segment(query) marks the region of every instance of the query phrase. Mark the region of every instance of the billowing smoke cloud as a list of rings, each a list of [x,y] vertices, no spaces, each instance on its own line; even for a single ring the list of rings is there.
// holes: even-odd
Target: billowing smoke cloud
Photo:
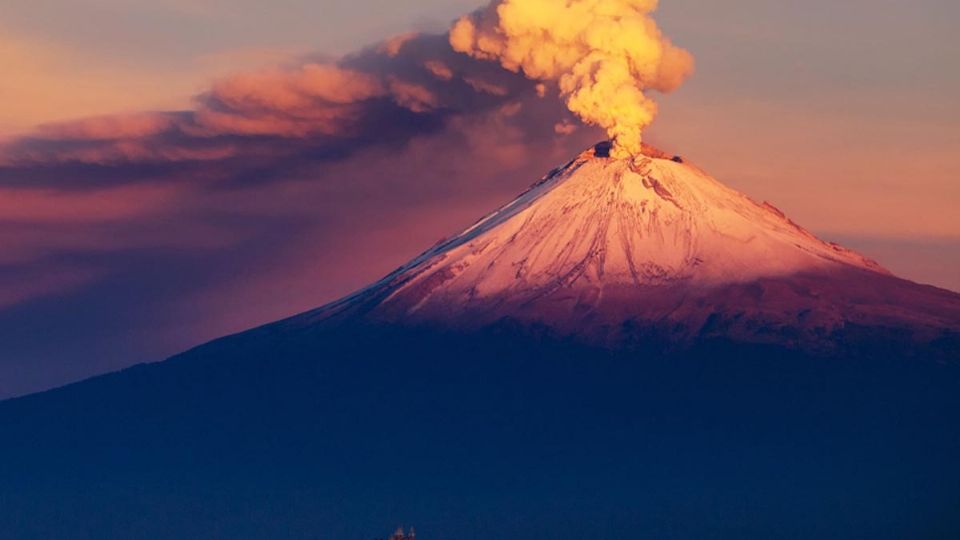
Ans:
[[[454,49],[482,59],[498,60],[506,69],[522,72],[531,79],[556,82],[570,110],[586,122],[604,128],[615,143],[614,155],[625,157],[640,152],[643,129],[651,123],[657,111],[656,103],[644,92],[650,89],[668,93],[678,87],[693,70],[693,58],[688,52],[673,45],[661,32],[651,16],[658,6],[658,0],[495,0],[487,8],[457,21],[450,33],[450,42]]]

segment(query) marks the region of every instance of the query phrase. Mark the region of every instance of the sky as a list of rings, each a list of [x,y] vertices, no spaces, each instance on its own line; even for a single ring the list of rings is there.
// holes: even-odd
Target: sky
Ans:
[[[556,100],[538,98],[532,81],[451,51],[441,35],[455,18],[482,6],[475,1],[161,0],[0,0],[0,344],[0,398],[28,393],[146,361],[155,361],[216,337],[315,307],[364,285],[511,198],[546,172],[604,135],[584,126],[567,136],[554,132],[556,121],[577,122]],[[666,34],[696,57],[696,73],[677,91],[657,98],[661,109],[645,140],[684,157],[757,200],[768,200],[820,236],[859,250],[905,278],[960,291],[960,136],[960,51],[953,36],[960,5],[946,0],[809,0],[663,0],[656,17]],[[439,61],[455,75],[423,71],[426,61]]]

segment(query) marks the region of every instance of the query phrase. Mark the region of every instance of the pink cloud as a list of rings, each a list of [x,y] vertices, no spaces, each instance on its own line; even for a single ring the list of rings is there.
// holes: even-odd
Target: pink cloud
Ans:
[[[454,75],[453,71],[448,66],[442,62],[437,60],[429,60],[424,63],[424,67],[433,75],[442,80],[448,81],[453,79]]]
[[[240,109],[285,110],[311,109],[318,99],[329,105],[345,105],[383,95],[385,90],[379,80],[374,76],[330,65],[308,64],[293,70],[273,70],[235,75],[214,84],[211,93],[226,105]]]
[[[168,115],[146,112],[122,115],[109,115],[92,117],[66,123],[46,124],[39,127],[38,132],[42,137],[66,140],[113,140],[118,139],[141,138],[160,133],[175,125],[175,118]]]
[[[137,184],[101,190],[76,192],[52,189],[0,188],[0,215],[4,221],[57,223],[98,222],[113,222],[142,217],[159,212],[172,203],[185,189],[183,185],[166,183],[147,185]]]
[[[461,119],[490,112],[533,96],[533,83],[520,75],[452,51],[444,36],[405,35],[335,62],[306,61],[296,66],[253,70],[222,78],[196,98],[192,110],[101,116],[40,127],[32,135],[0,143],[0,185],[11,178],[19,185],[41,176],[48,182],[57,183],[52,167],[86,164],[107,167],[127,165],[134,176],[148,171],[140,165],[153,167],[151,179],[164,175],[158,166],[185,167],[207,162],[222,163],[233,170],[265,168],[266,174],[257,178],[271,177],[273,167],[261,161],[288,158],[291,168],[299,155],[334,160],[376,144],[402,145],[419,135],[442,130]],[[123,182],[124,173],[116,170],[100,177],[89,171],[90,182]]]

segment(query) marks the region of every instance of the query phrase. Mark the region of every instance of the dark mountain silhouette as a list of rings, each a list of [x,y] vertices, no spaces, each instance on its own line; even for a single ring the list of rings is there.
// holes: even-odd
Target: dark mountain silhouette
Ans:
[[[554,171],[513,202],[362,291],[309,313],[215,341],[170,359],[0,404],[0,537],[90,539],[370,539],[400,523],[415,523],[422,537],[455,540],[551,538],[760,539],[955,539],[960,532],[960,295],[899,279],[858,254],[815,238],[768,204],[756,204],[681,161],[649,149],[635,160],[609,160],[599,148]]]

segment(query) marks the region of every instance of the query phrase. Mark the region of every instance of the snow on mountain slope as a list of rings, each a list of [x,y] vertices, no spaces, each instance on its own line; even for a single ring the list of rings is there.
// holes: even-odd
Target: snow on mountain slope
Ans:
[[[624,325],[655,325],[685,339],[709,331],[752,341],[800,328],[812,339],[850,322],[883,326],[903,323],[935,329],[960,326],[960,295],[923,287],[893,277],[878,264],[841,246],[821,241],[768,203],[760,204],[727,187],[696,168],[651,149],[631,160],[608,159],[602,144],[546,176],[518,198],[456,236],[442,242],[372,286],[309,315],[313,319],[358,312],[380,320],[474,326],[488,324],[507,318],[543,325],[560,332],[610,341],[620,339]]]

